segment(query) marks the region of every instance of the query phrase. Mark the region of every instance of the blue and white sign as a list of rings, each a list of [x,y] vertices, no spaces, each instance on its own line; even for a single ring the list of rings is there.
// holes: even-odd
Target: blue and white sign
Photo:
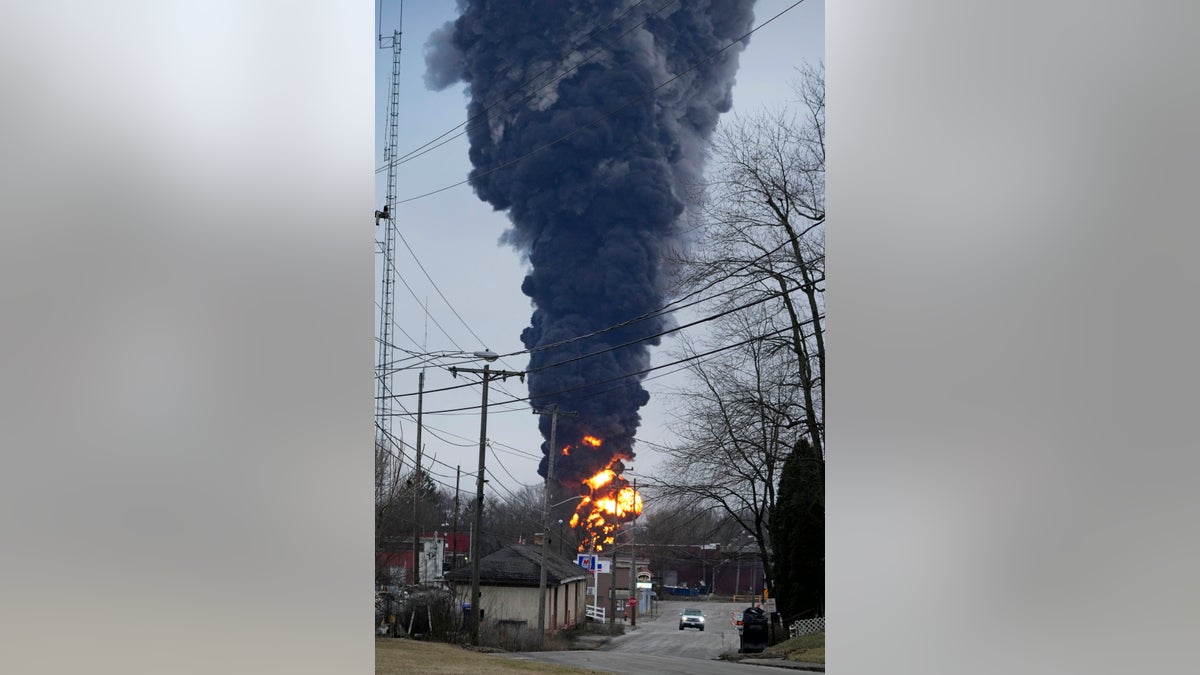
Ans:
[[[598,556],[586,554],[577,554],[577,564],[591,571],[595,571],[595,565],[597,557]]]

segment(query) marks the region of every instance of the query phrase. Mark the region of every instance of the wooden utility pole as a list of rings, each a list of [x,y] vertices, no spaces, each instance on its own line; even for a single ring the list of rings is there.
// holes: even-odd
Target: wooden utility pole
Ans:
[[[610,578],[610,585],[609,589],[610,593],[610,625],[615,628],[617,600],[615,591],[616,581],[616,574],[617,552],[618,551],[617,540],[620,532],[619,523],[614,533],[612,547]]]
[[[636,515],[630,529],[630,579],[629,583],[630,591],[630,600],[634,600],[637,596],[636,575],[636,552],[634,541],[635,537]],[[638,606],[631,603],[627,603],[627,610],[631,615],[631,626],[636,627],[636,618]],[[636,477],[633,482],[633,487],[634,493],[636,496]]]
[[[453,529],[454,537],[452,547],[452,560],[451,569],[457,569],[457,544],[459,508],[459,490],[461,466],[456,464],[456,474],[455,491],[454,508]]]
[[[556,430],[559,416],[577,416],[578,412],[568,412],[560,411],[557,404],[552,404],[549,411],[535,410],[534,414],[543,415],[547,414],[551,415],[552,421],[547,456],[548,461],[543,500],[543,528],[541,548],[539,590],[538,627],[536,635],[536,639],[539,646],[543,645],[546,625],[546,603],[547,579],[546,558],[548,553],[550,492],[553,484],[555,459],[558,453],[556,442]]]
[[[425,377],[425,373],[423,369],[419,374],[416,449],[415,467],[413,477],[413,490],[412,494],[413,502],[413,573],[411,583],[417,586],[420,582],[420,565],[421,567],[419,506],[421,497],[421,465],[423,448],[422,439],[423,422],[422,418],[423,408],[423,389]]]
[[[482,396],[478,470],[476,484],[476,494],[472,541],[470,554],[472,571],[470,606],[471,611],[470,630],[470,642],[477,647],[479,643],[480,605],[480,541],[482,537],[482,514],[485,477],[485,463],[488,393],[490,380],[506,378],[514,375],[524,381],[525,371],[516,372],[504,370],[492,371],[489,364],[481,369],[450,367],[450,372],[455,377],[461,372],[482,374]],[[474,354],[490,362],[497,359],[498,355],[488,352],[478,352]]]

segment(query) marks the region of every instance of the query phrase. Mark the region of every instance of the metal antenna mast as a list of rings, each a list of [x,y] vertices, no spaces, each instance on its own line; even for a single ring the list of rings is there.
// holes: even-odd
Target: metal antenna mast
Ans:
[[[400,28],[394,30],[392,36],[384,36],[382,32],[382,0],[378,0],[378,43],[381,50],[390,49],[393,54],[385,132],[386,143],[383,150],[383,157],[388,166],[386,200],[382,210],[375,212],[376,228],[383,228],[382,241],[376,242],[382,257],[382,264],[376,371],[376,414],[377,444],[392,448],[402,468],[404,461],[404,448],[392,440],[392,396],[394,302],[396,221],[392,206],[396,200],[396,170],[395,161],[398,146],[397,139],[399,108],[399,82],[402,32]],[[403,1],[400,5],[400,25],[402,28]]]

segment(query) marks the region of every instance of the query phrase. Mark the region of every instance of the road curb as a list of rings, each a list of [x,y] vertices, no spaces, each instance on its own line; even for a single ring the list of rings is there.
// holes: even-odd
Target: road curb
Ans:
[[[729,659],[728,662],[734,663],[783,668],[814,672],[825,672],[825,665],[820,663],[789,661],[782,659],[760,658],[744,658],[740,659]]]

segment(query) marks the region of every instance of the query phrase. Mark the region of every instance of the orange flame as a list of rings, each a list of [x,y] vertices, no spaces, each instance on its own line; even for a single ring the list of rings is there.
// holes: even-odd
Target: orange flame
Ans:
[[[612,481],[617,476],[614,472],[608,469],[604,469],[594,475],[585,481],[591,488],[593,493]]]
[[[643,510],[643,501],[640,494],[618,473],[624,469],[620,462],[621,456],[616,456],[608,465],[580,483],[587,488],[570,521],[571,528],[580,527],[585,530],[579,550],[585,551],[591,548],[598,552],[614,542],[614,534],[620,523],[630,521],[637,517]],[[585,436],[581,443],[598,448],[603,441],[593,436]]]

